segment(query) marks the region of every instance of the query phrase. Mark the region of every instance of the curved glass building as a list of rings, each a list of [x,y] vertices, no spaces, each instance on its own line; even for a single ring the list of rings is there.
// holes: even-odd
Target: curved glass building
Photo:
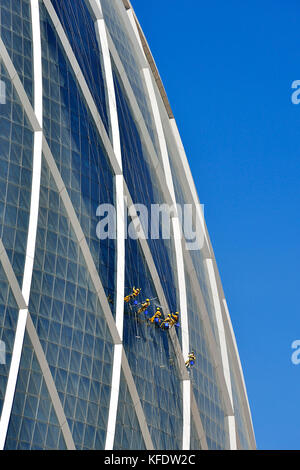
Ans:
[[[225,298],[201,207],[175,120],[149,47],[130,3],[126,0],[0,0],[0,444],[0,449],[155,449],[159,450],[254,449],[255,441],[243,375]],[[188,231],[188,222],[196,229]]]

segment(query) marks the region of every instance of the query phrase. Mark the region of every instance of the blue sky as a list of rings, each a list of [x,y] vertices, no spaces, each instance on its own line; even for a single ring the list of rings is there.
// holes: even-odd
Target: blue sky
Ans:
[[[299,279],[300,201],[300,105],[291,104],[292,82],[300,78],[300,3],[295,0],[195,1],[183,2],[179,0],[131,0],[145,33],[165,86],[183,141],[201,201],[205,206],[205,214],[233,323],[242,362],[252,414],[258,449],[300,449],[300,365],[293,365],[291,343],[300,337]]]

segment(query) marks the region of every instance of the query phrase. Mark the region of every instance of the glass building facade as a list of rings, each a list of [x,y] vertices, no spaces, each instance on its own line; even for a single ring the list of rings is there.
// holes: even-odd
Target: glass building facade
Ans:
[[[173,114],[148,45],[130,2],[125,0],[0,0],[0,320],[0,449],[75,449],[166,450],[255,449],[255,440],[242,370],[227,306],[203,215]],[[194,225],[201,227],[201,246],[192,250],[179,209],[190,207]],[[98,231],[102,204],[114,212],[113,236],[100,236]],[[170,219],[170,237],[163,237],[163,218],[154,219],[152,207],[175,206]],[[179,312],[179,322],[171,328],[163,328],[160,322],[174,312]],[[135,288],[141,289],[140,294],[127,302],[124,298]],[[149,321],[159,307],[161,315],[159,321]],[[158,236],[151,236],[150,230],[156,222]],[[195,354],[194,364],[187,363],[190,352]],[[150,305],[139,313],[143,303],[148,297]],[[140,206],[147,210],[147,221],[143,215]]]

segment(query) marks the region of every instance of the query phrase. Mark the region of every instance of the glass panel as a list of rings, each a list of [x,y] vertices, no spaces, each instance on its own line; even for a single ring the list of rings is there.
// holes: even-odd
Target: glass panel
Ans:
[[[242,449],[247,450],[251,449],[251,445],[247,428],[245,416],[242,403],[241,392],[237,384],[237,378],[233,368],[233,362],[232,357],[229,350],[228,352],[229,356],[229,362],[231,381],[234,408],[236,427],[236,431],[238,435]]]
[[[0,222],[0,237],[2,240],[17,277],[21,286],[22,282],[25,260],[30,208],[32,170],[33,140],[33,133],[22,106],[18,97],[15,92],[3,63],[0,63],[0,79],[5,83],[6,95],[6,100],[5,104],[0,104]]]
[[[125,304],[124,335],[124,346],[144,412],[155,449],[179,449],[182,444],[182,393],[180,380],[173,348],[168,331],[161,328],[156,322],[151,323],[149,319],[154,315],[159,304],[156,291],[152,282],[151,277],[140,249],[139,242],[128,238],[126,242],[126,260],[125,283],[128,294],[134,286],[141,289],[139,296],[134,300]],[[150,299],[150,306],[145,312],[137,313],[143,301],[148,298]]]
[[[139,61],[135,48],[140,46],[136,45],[134,46],[128,34],[120,12],[124,9],[124,15],[127,15],[121,2],[120,1],[120,11],[116,4],[115,0],[101,0],[101,3],[106,24],[128,78],[139,107],[142,114],[151,139],[157,154],[158,158],[160,158],[160,154],[158,150],[157,136],[152,116],[152,113],[147,92],[141,75]]]
[[[173,236],[171,231],[169,239],[162,239],[162,217],[160,217],[159,226],[159,239],[151,238],[152,208],[152,204],[164,204],[164,199],[152,163],[142,141],[135,123],[124,93],[116,73],[114,75],[119,120],[121,145],[124,177],[134,204],[143,204],[147,210],[147,216],[148,228],[142,216],[141,220],[145,232],[148,237],[148,244],[168,302],[169,307],[173,313],[179,310],[178,288],[177,283],[175,253],[173,243],[170,238]]]
[[[0,35],[8,52],[28,96],[29,100],[33,103],[33,75],[32,38],[31,17],[30,0],[2,0],[0,4]]]
[[[18,309],[1,263],[0,264],[0,417],[1,415],[10,367],[17,324],[18,314]]]
[[[190,446],[190,450],[201,450],[201,444],[199,439],[198,436],[195,424],[193,419],[191,416],[191,435]]]
[[[119,450],[145,450],[145,446],[133,403],[125,380],[123,372],[121,372],[120,389],[118,407],[114,445],[114,449]]]
[[[116,248],[114,239],[99,240],[96,231],[99,219],[96,215],[97,208],[101,203],[114,205],[114,179],[107,157],[92,119],[79,91],[78,87],[62,50],[53,30],[45,9],[41,4],[41,22],[43,64],[44,104],[44,132],[67,189],[88,244],[95,264],[107,295],[111,300],[110,304],[113,311],[115,310],[115,280],[116,276],[115,255]],[[68,270],[73,271],[70,265]]]
[[[65,450],[66,447],[59,423],[56,415],[37,359],[27,332],[26,331],[25,335],[17,383],[5,446],[5,450]]]
[[[207,269],[204,260],[202,250],[189,250],[189,255],[191,258],[196,274],[201,290],[208,314],[208,315],[215,338],[216,342],[219,343],[219,338],[217,332],[217,328],[213,303]],[[176,200],[177,204],[179,204],[184,214],[184,204],[192,204],[193,200],[187,182],[183,183],[184,178],[183,173],[183,169],[180,170],[178,165],[177,156],[171,149],[171,145],[167,139],[167,144],[169,159],[173,181]],[[195,227],[195,212],[196,210],[193,203],[193,227]],[[165,131],[166,137],[168,133]]]
[[[100,303],[86,265],[64,208],[46,164],[43,159],[41,185],[41,197],[37,236],[36,256],[34,265],[32,287],[29,308],[54,379],[77,449],[104,449],[109,403],[113,356],[113,344]]]
[[[203,323],[198,311],[196,300],[196,295],[192,288],[190,278],[186,269],[186,281],[188,304],[189,332],[190,334],[190,348],[195,354],[196,359],[194,364],[189,370],[196,402],[199,410],[209,449],[225,449],[229,448],[229,440],[227,428],[225,421],[225,410],[222,398],[222,394],[219,388],[215,370],[205,335]]]
[[[76,3],[72,0],[52,0],[52,4],[62,24],[71,46],[85,78],[104,124],[108,133],[108,120],[105,89],[102,68],[101,53],[97,39],[93,20],[84,0],[76,0]]]

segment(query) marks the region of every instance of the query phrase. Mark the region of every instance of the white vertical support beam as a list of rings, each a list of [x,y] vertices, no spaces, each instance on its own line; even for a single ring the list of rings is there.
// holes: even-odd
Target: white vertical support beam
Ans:
[[[173,230],[175,247],[177,268],[177,274],[179,291],[180,305],[181,330],[182,336],[182,353],[185,360],[187,359],[190,350],[189,341],[189,330],[187,306],[186,283],[185,277],[183,256],[181,240],[181,234],[180,223],[178,217],[174,217],[172,220],[173,224]],[[191,425],[190,421],[191,411],[191,387],[190,380],[183,380],[183,423],[182,450],[190,450],[190,439]]]
[[[124,216],[124,193],[123,186],[122,163],[120,135],[114,84],[110,55],[107,38],[106,28],[101,9],[101,5],[99,1],[99,16],[96,21],[95,26],[97,36],[102,53],[105,79],[107,91],[110,124],[112,136],[112,144],[115,156],[118,162],[121,173],[116,175],[115,180],[116,207],[117,211],[117,265],[118,265],[117,280],[116,322],[120,337],[122,338],[123,332],[124,302],[124,289],[125,261],[124,257],[125,251],[125,239]]]
[[[118,117],[111,61],[107,37],[106,27],[101,6],[101,2],[90,1],[89,5],[95,19],[95,28],[99,46],[102,56],[107,95],[112,144],[113,150],[122,173],[122,160]],[[115,177],[115,196],[116,212],[117,268],[116,291],[116,325],[121,341],[123,337],[124,309],[124,293],[125,271],[125,235],[124,202],[123,175],[118,173]],[[114,350],[113,369],[111,391],[105,447],[106,450],[113,450],[119,395],[122,357],[122,345],[115,343]]]
[[[40,188],[42,150],[42,125],[43,111],[42,104],[43,100],[42,85],[42,68],[41,45],[39,8],[39,0],[31,0],[31,13],[32,33],[33,55],[33,75],[34,97],[34,110],[40,129],[34,131],[32,178],[31,199],[26,252],[22,288],[22,293],[27,307],[29,302],[35,251],[38,217]],[[28,312],[27,308],[25,309],[20,309],[18,319],[10,369],[6,391],[3,406],[0,425],[0,449],[4,448],[8,425],[14,398],[17,379],[20,363]]]
[[[183,391],[183,427],[182,446],[182,450],[190,450],[191,420],[191,383],[190,379],[182,381]]]
[[[229,442],[230,450],[237,450],[237,445],[236,426],[235,417],[234,415],[232,416],[228,416],[226,417],[229,435]]]
[[[213,262],[214,261],[210,258],[206,259],[206,263],[209,279],[214,307],[215,314],[220,346],[222,363],[225,379],[226,384],[232,407],[234,410],[233,399],[231,381],[227,347],[220,300],[217,285]],[[227,421],[229,433],[229,442],[231,451],[237,449],[236,439],[235,420],[234,415],[232,416],[227,416]]]
[[[111,391],[109,409],[107,426],[105,446],[105,450],[113,450],[115,435],[117,414],[119,399],[120,383],[120,379],[122,359],[122,354],[123,348],[122,344],[114,344],[114,353],[112,373]]]

